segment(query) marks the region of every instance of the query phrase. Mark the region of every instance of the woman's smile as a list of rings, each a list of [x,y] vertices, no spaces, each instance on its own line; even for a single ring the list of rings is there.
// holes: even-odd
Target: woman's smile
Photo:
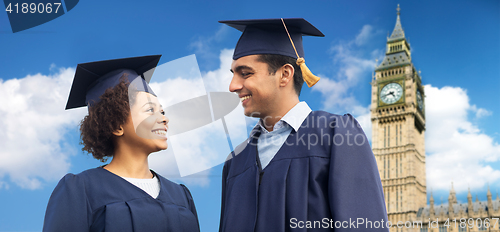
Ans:
[[[160,128],[152,130],[151,132],[160,137],[165,138],[163,139],[167,140],[167,129],[166,127],[164,128]]]

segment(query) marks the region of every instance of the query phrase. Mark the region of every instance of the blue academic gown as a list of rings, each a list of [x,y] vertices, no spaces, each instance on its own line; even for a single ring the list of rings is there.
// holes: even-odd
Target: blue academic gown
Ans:
[[[375,159],[367,139],[357,121],[349,114],[341,116],[321,111],[312,111],[297,131],[292,130],[286,141],[265,169],[261,170],[256,147],[259,132],[252,136],[235,150],[236,156],[226,161],[223,168],[220,231],[225,232],[253,231],[264,232],[301,231],[387,231],[387,218],[382,187]]]
[[[100,167],[84,171],[78,175],[68,174],[62,178],[56,187],[51,196],[47,207],[43,229],[44,232],[87,232],[91,231],[122,232],[161,232],[175,232],[179,231],[199,232],[199,225],[195,206],[191,194],[185,186],[174,183],[155,173],[160,182],[160,191],[158,196],[155,200],[150,195],[126,180]]]

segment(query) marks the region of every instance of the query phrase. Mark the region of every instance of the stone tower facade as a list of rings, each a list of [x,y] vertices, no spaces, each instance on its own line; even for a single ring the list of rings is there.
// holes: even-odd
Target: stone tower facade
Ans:
[[[416,221],[419,208],[426,206],[426,193],[425,144],[424,136],[425,132],[425,114],[424,91],[420,76],[412,62],[410,45],[406,38],[400,19],[400,9],[398,4],[396,24],[391,36],[387,38],[387,46],[385,58],[375,70],[375,74],[371,83],[372,87],[371,117],[372,125],[372,147],[378,166],[383,186],[389,220],[394,224],[400,221]],[[419,231],[419,229],[399,229],[393,226],[390,232],[403,231]]]
[[[375,74],[371,83],[372,87],[371,117],[372,125],[372,149],[376,159],[384,191],[388,218],[392,225],[390,232],[410,231],[419,232],[472,232],[481,231],[500,232],[500,198],[497,194],[494,200],[488,186],[487,201],[479,201],[477,195],[475,202],[469,189],[466,202],[458,202],[452,182],[447,203],[436,204],[431,193],[428,206],[426,196],[425,141],[425,111],[424,88],[421,81],[421,77],[412,62],[410,45],[405,36],[400,19],[400,9],[398,4],[396,24],[391,36],[387,38],[387,46],[385,58],[375,69]]]

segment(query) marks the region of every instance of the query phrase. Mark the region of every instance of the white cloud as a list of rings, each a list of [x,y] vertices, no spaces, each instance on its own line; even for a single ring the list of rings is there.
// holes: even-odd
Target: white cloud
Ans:
[[[75,153],[71,147],[64,143],[64,135],[69,127],[74,127],[86,112],[80,109],[64,111],[75,69],[71,68],[60,68],[56,74],[50,75],[35,74],[18,79],[0,80],[0,118],[3,118],[0,122],[0,159],[0,188],[9,186],[7,180],[23,188],[32,189],[40,188],[43,182],[56,180],[66,173],[70,167],[69,156]]]
[[[220,64],[219,68],[216,70],[207,72],[203,74],[203,78],[205,85],[206,91],[217,92],[228,92],[230,83],[232,78],[232,73],[229,71],[233,60],[232,57],[234,50],[232,49],[222,49],[219,56]],[[248,136],[247,131],[243,128],[246,128],[245,117],[243,112],[243,108],[241,104],[238,104],[237,108],[232,112],[225,117],[225,119],[228,129],[233,148],[233,149],[238,145],[244,141]]]
[[[5,188],[5,189],[9,189],[11,187],[5,182],[1,182],[0,180],[0,189]]]
[[[471,108],[472,111],[475,112],[475,116],[477,119],[488,116],[492,115],[492,112],[487,110],[483,108],[477,108],[477,106],[476,105],[472,105]]]
[[[322,77],[321,83],[313,87],[313,91],[318,91],[322,93],[323,97],[323,107],[327,110],[335,112],[350,112],[356,115],[360,115],[366,113],[368,107],[360,105],[356,98],[352,93],[352,89],[358,85],[360,81],[368,81],[374,69],[376,64],[374,56],[381,55],[379,50],[374,50],[370,52],[370,57],[367,59],[361,50],[360,46],[364,44],[367,39],[371,38],[374,29],[369,25],[365,25],[358,34],[355,39],[347,42],[339,42],[332,46],[331,51],[333,55],[333,64],[337,71],[333,77]]]
[[[224,25],[220,25],[218,30],[213,35],[209,36],[196,36],[190,44],[189,47],[194,50],[197,55],[201,55],[205,58],[211,58],[216,59],[218,54],[217,53],[217,52],[212,49],[212,45],[215,43],[219,42],[224,38],[228,31],[228,27]]]
[[[370,40],[373,34],[373,27],[370,25],[364,25],[361,30],[359,34],[356,36],[355,41],[356,45],[360,46],[365,44],[368,40]]]
[[[459,192],[467,191],[468,185],[472,190],[477,189],[481,189],[488,183],[493,183],[500,179],[500,170],[490,163],[500,160],[500,145],[489,136],[485,134],[475,125],[468,118],[468,113],[475,113],[484,116],[485,112],[490,112],[484,109],[477,109],[475,105],[470,105],[466,90],[458,87],[449,87],[437,88],[430,85],[425,85],[426,99],[426,149],[427,157],[426,161],[427,169],[427,187],[436,190],[449,190],[451,181],[453,181],[455,190]]]
[[[365,108],[366,112],[356,117],[356,119],[359,123],[361,127],[366,135],[369,141],[373,140],[372,139],[372,129],[371,114],[369,110]]]
[[[382,52],[376,49],[369,52],[368,58],[362,50],[367,50],[363,46],[372,38],[375,33],[372,26],[368,25],[364,25],[358,34],[352,40],[347,42],[343,41],[338,42],[333,45],[330,50],[333,55],[333,67],[337,70],[333,77],[327,77],[323,76],[319,84],[315,85],[311,90],[321,92],[323,101],[323,108],[327,111],[340,114],[349,112],[355,116],[360,123],[368,138],[371,140],[371,124],[369,106],[362,106],[353,93],[353,89],[361,83],[369,83],[371,75],[376,65],[375,58],[380,57]]]
[[[50,66],[49,70],[52,72],[53,71],[57,68],[56,64],[52,63]]]
[[[229,91],[229,84],[232,78],[232,75],[230,71],[232,61],[232,57],[234,50],[232,49],[222,49],[219,55],[220,65],[218,69],[213,71],[206,72],[203,76],[204,82],[208,91],[225,91],[225,92]]]

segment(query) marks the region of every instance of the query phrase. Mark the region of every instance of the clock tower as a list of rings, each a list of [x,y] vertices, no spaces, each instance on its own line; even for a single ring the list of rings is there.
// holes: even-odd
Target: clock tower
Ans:
[[[424,89],[422,85],[420,76],[412,62],[410,46],[400,22],[400,9],[398,4],[396,24],[391,36],[387,38],[387,46],[385,58],[375,70],[375,76],[371,83],[372,87],[371,117],[372,127],[372,147],[378,166],[379,172],[382,182],[389,220],[393,225],[390,232],[409,231],[419,231],[419,229],[396,228],[397,222],[416,221],[418,209],[426,205],[426,180],[425,157],[425,112]]]

